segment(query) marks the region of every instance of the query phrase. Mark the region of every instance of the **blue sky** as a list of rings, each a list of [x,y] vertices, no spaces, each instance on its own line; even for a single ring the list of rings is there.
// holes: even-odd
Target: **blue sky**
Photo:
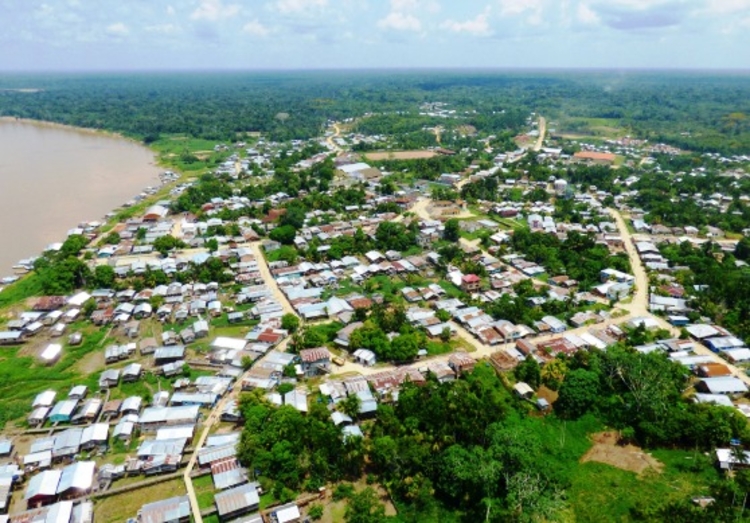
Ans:
[[[517,67],[542,68],[711,68],[750,69],[750,0],[188,0],[0,0],[0,47],[0,70],[253,69],[464,67],[488,68]]]

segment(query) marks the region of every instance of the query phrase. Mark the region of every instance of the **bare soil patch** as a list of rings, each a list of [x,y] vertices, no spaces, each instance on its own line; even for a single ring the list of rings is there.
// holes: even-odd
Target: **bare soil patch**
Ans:
[[[537,391],[537,397],[542,398],[548,401],[551,406],[557,399],[558,397],[558,392],[548,388],[544,385],[541,385]]]
[[[649,469],[661,472],[663,468],[663,464],[645,452],[641,448],[631,444],[624,445],[618,444],[619,436],[617,432],[609,431],[592,435],[593,447],[581,458],[581,462],[591,461],[606,464],[624,470],[630,471],[639,474]]]
[[[424,150],[422,151],[390,151],[369,153],[365,154],[365,158],[372,161],[393,160],[428,159],[437,156],[437,152]]]
[[[74,369],[78,372],[85,376],[100,372],[105,366],[104,350],[96,350],[86,355],[79,361],[75,364]]]

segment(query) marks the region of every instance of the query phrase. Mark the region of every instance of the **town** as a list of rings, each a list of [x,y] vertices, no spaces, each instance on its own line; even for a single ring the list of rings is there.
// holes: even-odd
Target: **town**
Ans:
[[[671,168],[685,152],[673,146],[623,136],[604,139],[568,136],[540,114],[529,114],[512,141],[461,125],[461,113],[440,100],[414,108],[420,117],[442,122],[420,131],[437,143],[409,150],[398,135],[369,131],[383,114],[330,122],[323,137],[279,143],[258,135],[214,146],[215,166],[199,176],[165,171],[161,187],[150,189],[99,221],[82,224],[38,257],[20,261],[2,282],[1,299],[35,278],[40,292],[4,307],[0,338],[9,383],[0,462],[0,521],[132,521],[147,523],[226,521],[286,523],[324,517],[335,522],[339,487],[321,480],[313,490],[276,461],[282,451],[270,441],[254,442],[256,455],[244,448],[249,413],[295,412],[304,419],[317,419],[322,411],[350,467],[363,439],[373,430],[380,408],[394,406],[411,388],[460,381],[478,371],[500,376],[510,395],[538,417],[555,415],[564,395],[538,374],[552,376],[561,363],[624,344],[640,355],[659,354],[684,369],[689,402],[727,407],[745,419],[750,417],[747,335],[725,321],[728,313],[707,307],[707,283],[700,281],[691,256],[701,253],[741,270],[750,256],[750,221],[737,202],[747,203],[750,157],[701,153],[700,165]],[[721,471],[748,465],[729,440],[712,448],[711,456]],[[664,180],[680,188],[683,210],[674,210],[652,191]],[[29,380],[15,387],[11,358],[22,361]],[[397,513],[386,489],[375,485],[385,515]],[[258,447],[273,455],[261,467]],[[702,179],[718,180],[709,193]]]

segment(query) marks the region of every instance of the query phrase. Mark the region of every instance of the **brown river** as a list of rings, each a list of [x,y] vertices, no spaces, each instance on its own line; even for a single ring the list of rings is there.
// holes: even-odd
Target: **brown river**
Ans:
[[[0,277],[11,274],[11,268],[18,260],[37,255],[49,244],[63,241],[68,231],[84,221],[102,220],[105,214],[133,198],[148,186],[158,186],[160,169],[156,166],[153,153],[146,148],[128,140],[109,135],[53,125],[0,119]]]

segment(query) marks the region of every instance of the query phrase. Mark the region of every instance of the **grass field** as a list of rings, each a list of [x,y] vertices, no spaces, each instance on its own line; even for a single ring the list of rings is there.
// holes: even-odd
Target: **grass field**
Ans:
[[[558,133],[565,137],[578,139],[593,138],[617,138],[622,136],[628,132],[622,127],[619,119],[597,118],[570,117],[561,121],[561,125],[558,128]]]
[[[0,293],[0,309],[6,308],[21,302],[29,298],[37,295],[41,295],[42,291],[41,281],[34,272],[25,276],[18,281],[5,287]]]
[[[29,355],[29,347],[10,347],[0,349],[0,396],[3,400],[0,404],[0,428],[4,427],[7,422],[24,417],[31,411],[31,402],[37,393],[51,388],[58,392],[58,397],[66,395],[73,386],[79,384],[87,385],[90,390],[98,390],[98,374],[83,374],[73,367],[88,354],[103,347],[107,330],[79,325],[73,325],[71,330],[78,330],[84,334],[84,341],[79,347],[64,346],[63,357],[54,365],[48,366],[40,364],[35,356]]]
[[[572,478],[572,485],[568,491],[571,507],[577,522],[623,521],[631,520],[632,511],[638,507],[661,505],[671,500],[686,499],[695,496],[708,494],[708,486],[711,481],[718,479],[718,474],[708,461],[700,454],[696,455],[690,452],[671,450],[653,451],[653,456],[666,465],[662,473],[647,471],[640,475],[603,464],[589,462],[578,465]],[[697,465],[694,470],[690,469],[691,465]],[[606,506],[606,512],[601,511]]]
[[[214,501],[215,491],[211,474],[207,474],[193,479],[192,481],[196,494],[199,506],[204,510],[210,508],[214,505]]]
[[[123,494],[102,499],[95,502],[95,520],[104,523],[125,522],[128,518],[135,517],[139,509],[145,504],[185,494],[184,482],[177,478]]]

